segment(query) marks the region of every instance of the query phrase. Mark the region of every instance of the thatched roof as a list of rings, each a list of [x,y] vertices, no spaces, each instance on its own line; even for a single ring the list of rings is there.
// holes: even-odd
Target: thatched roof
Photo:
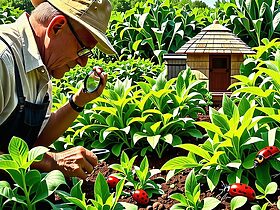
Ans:
[[[223,54],[227,53],[228,54],[236,53],[241,54],[255,54],[255,52],[240,39],[227,28],[218,23],[218,21],[214,21],[214,23],[208,26],[190,40],[178,50],[175,52],[180,54],[197,53],[212,53],[219,54],[219,53]]]

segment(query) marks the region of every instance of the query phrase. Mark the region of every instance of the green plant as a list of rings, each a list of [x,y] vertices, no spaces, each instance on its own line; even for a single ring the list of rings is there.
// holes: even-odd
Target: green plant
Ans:
[[[217,199],[212,197],[207,197],[202,200],[200,198],[200,193],[201,193],[200,189],[200,185],[193,170],[191,170],[186,179],[185,184],[185,189],[184,194],[179,193],[175,193],[169,196],[171,198],[179,202],[179,203],[172,206],[170,210],[191,209],[197,210],[200,209],[209,209],[207,210],[213,209],[221,202]]]
[[[260,168],[256,168],[255,175],[247,170],[253,168],[254,159],[258,150],[268,145],[280,145],[276,137],[280,134],[274,133],[278,130],[271,131],[267,123],[273,121],[273,119],[269,119],[264,116],[258,116],[255,111],[256,107],[251,105],[244,97],[237,106],[225,95],[223,99],[222,107],[218,112],[210,107],[209,112],[211,122],[196,122],[196,124],[204,128],[207,132],[208,138],[203,144],[198,146],[193,144],[183,144],[177,146],[190,152],[187,157],[177,157],[168,161],[163,165],[162,170],[184,169],[194,167],[207,177],[207,182],[211,191],[217,186],[221,174],[227,174],[227,179],[230,184],[242,179],[242,183],[249,183],[248,177],[251,176],[257,179],[258,183],[264,184],[270,182],[271,178],[269,174],[270,168],[269,164],[263,164]],[[280,170],[273,165],[271,166],[276,170]]]
[[[118,202],[118,200],[121,195],[123,188],[124,184],[124,180],[123,179],[119,181],[116,187],[116,192],[114,193],[110,193],[109,187],[104,177],[100,172],[97,176],[94,186],[94,199],[88,199],[88,201],[85,197],[85,193],[83,193],[81,189],[82,181],[83,180],[81,180],[75,184],[72,188],[70,192],[70,194],[64,191],[59,191],[57,192],[60,197],[65,201],[70,202],[71,206],[73,204],[83,210],[101,210],[105,209],[112,210],[120,210],[122,209],[135,210],[138,208],[135,205],[122,202]],[[90,202],[92,204],[87,204]]]
[[[19,17],[22,12],[23,14],[23,11],[18,8],[16,8],[8,6],[0,6],[0,24],[7,24],[15,22],[15,20]]]
[[[243,196],[237,196],[233,198],[232,198],[230,202],[230,208],[233,210],[237,209],[241,207],[247,202],[247,198]]]
[[[196,119],[199,113],[205,113],[203,108],[208,103],[206,98],[207,92],[205,83],[197,80],[188,67],[188,69],[179,73],[178,78],[174,78],[168,81],[166,78],[166,71],[160,74],[157,79],[155,79],[148,77],[144,77],[149,83],[142,82],[138,82],[138,84],[144,92],[142,99],[138,106],[141,113],[141,117],[132,119],[135,121],[141,122],[141,129],[133,135],[134,144],[139,143],[143,148],[140,154],[145,154],[147,150],[151,151],[151,149],[155,150],[158,156],[161,158],[164,152],[169,145],[175,146],[182,143],[182,137],[191,136],[198,138],[203,137],[199,130],[194,127],[194,119]],[[146,140],[147,144],[142,140]],[[175,85],[172,84],[176,81]]]
[[[133,169],[135,158],[136,160],[137,156],[133,156],[130,160],[127,154],[123,151],[121,154],[120,159],[120,164],[113,164],[109,166],[111,168],[121,173],[117,174],[116,173],[117,177],[128,179],[131,180],[135,179],[134,178]]]
[[[280,22],[279,3],[275,0],[267,1],[251,0],[245,1],[235,0],[231,0],[230,3],[226,3],[223,9],[227,18],[231,20],[230,21],[227,26],[239,37],[246,43],[247,43],[252,47],[260,45],[262,38],[266,38],[270,40],[279,37],[280,29]]]
[[[275,194],[277,191],[278,186],[276,182],[271,182],[264,188],[256,183],[256,188],[257,188],[259,192],[261,192],[262,195],[259,195],[255,198],[258,199],[264,199],[268,202],[266,203],[272,205],[272,203],[267,197],[267,195]]]
[[[0,194],[5,200],[1,208],[22,209],[35,210],[38,203],[43,201],[51,204],[51,202],[47,200],[47,197],[51,195],[61,184],[66,184],[64,176],[60,171],[56,170],[50,172],[46,174],[42,174],[37,170],[29,168],[33,162],[41,161],[42,157],[48,150],[47,148],[40,146],[33,148],[29,151],[27,144],[21,139],[16,137],[13,137],[10,142],[8,148],[9,154],[0,155],[0,169],[5,170],[11,177],[15,183],[14,189],[9,183],[5,181],[1,181],[0,188]]]
[[[134,188],[135,190],[140,189],[142,189],[146,191],[150,198],[154,193],[157,194],[163,194],[163,192],[160,185],[155,183],[156,182],[150,179],[150,178],[155,175],[161,172],[157,169],[149,169],[149,163],[146,155],[143,159],[140,164],[140,167],[136,166],[133,165],[135,160],[138,156],[133,156],[130,160],[128,156],[125,152],[122,152],[120,162],[120,164],[113,164],[109,166],[111,168],[119,173],[113,174],[117,177],[123,178],[127,181],[125,185],[129,187],[130,186]]]
[[[163,54],[169,52],[174,52],[180,48],[185,43],[186,39],[195,35],[197,31],[195,23],[193,22],[194,18],[188,5],[182,8],[173,7],[170,1],[154,0],[150,0],[145,3],[137,2],[134,8],[123,13],[113,13],[109,27],[108,36],[120,56],[120,59],[135,58],[139,57],[144,58],[150,58],[154,61],[160,64],[162,63]]]

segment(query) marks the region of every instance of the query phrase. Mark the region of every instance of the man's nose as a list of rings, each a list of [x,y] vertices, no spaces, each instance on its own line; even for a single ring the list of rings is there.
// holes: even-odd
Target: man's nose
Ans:
[[[85,67],[88,61],[88,57],[86,56],[81,56],[83,57],[78,57],[76,60],[78,64],[82,67]]]

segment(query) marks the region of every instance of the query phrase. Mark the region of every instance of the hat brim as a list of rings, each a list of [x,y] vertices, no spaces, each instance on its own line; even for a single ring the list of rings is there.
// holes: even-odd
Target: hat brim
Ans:
[[[71,14],[68,14],[64,13],[68,16],[78,22],[86,28],[98,42],[97,44],[97,48],[98,48],[103,52],[107,54],[111,54],[112,55],[117,53],[112,45],[104,33],[93,27],[88,24],[79,18]]]
[[[92,35],[97,41],[97,48],[101,50],[103,52],[107,54],[115,54],[117,53],[112,45],[104,33],[97,29],[91,26],[84,21],[82,20],[78,17],[62,9],[60,9],[59,5],[57,5],[51,0],[47,0],[49,3],[50,3],[59,10],[63,12],[64,14],[73,19],[85,27]],[[34,7],[38,6],[38,5],[46,0],[32,0],[31,1]]]

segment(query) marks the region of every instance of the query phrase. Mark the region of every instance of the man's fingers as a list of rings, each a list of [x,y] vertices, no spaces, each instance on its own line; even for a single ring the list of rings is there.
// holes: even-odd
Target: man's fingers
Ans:
[[[86,156],[85,157],[88,162],[93,166],[96,166],[98,163],[98,159],[96,155],[92,152],[86,149],[85,150]]]
[[[81,168],[77,169],[77,171],[75,172],[75,176],[76,176],[84,180],[87,178],[87,174],[85,172],[82,168]]]
[[[94,166],[87,161],[87,159],[85,159],[82,167],[84,170],[85,171],[88,173],[91,173],[93,171],[94,167]]]

